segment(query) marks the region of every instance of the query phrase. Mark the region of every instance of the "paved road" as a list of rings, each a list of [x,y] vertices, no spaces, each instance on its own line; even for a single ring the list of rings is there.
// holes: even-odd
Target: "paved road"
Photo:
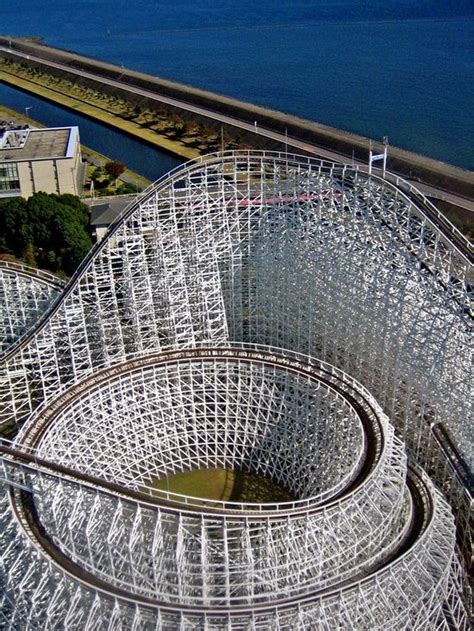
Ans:
[[[448,202],[454,205],[474,213],[474,201],[464,197],[456,195],[416,181],[412,180],[410,182],[422,193],[426,196],[434,199]]]
[[[129,86],[124,82],[107,78],[60,63],[42,59],[41,57],[0,46],[0,51],[28,60],[43,64],[71,74],[124,90],[151,100],[179,108],[192,113],[212,119],[225,125],[229,125],[280,143],[293,150],[304,151],[327,160],[347,164],[353,164],[352,159],[343,154],[322,148],[316,145],[302,141],[293,137],[260,126],[257,120],[252,124],[234,117],[222,114],[215,111],[188,103],[181,100],[157,94],[151,91],[133,86]],[[443,191],[431,186],[412,181],[411,183],[427,196],[446,201],[465,209],[474,212],[474,202],[464,197]],[[356,160],[354,164],[363,166],[366,164]]]

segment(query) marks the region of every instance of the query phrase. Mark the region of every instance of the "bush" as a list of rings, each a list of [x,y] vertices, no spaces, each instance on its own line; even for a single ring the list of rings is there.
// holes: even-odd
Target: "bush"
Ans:
[[[117,188],[116,193],[120,195],[127,194],[133,194],[137,193],[137,191],[136,187],[129,183],[123,183]]]
[[[105,174],[104,173],[103,169],[99,166],[94,169],[94,170],[91,174],[91,179],[96,180],[97,180],[103,176]]]

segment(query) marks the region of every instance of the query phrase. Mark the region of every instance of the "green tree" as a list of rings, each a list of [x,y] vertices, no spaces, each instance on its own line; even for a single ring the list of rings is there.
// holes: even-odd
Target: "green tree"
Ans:
[[[48,268],[53,271],[57,271],[58,269],[59,262],[57,254],[53,250],[49,250],[46,255],[47,265]]]
[[[33,241],[32,229],[29,224],[28,208],[26,201],[22,198],[12,198],[12,199],[2,202],[0,206],[0,250],[17,256],[21,256],[28,243]]]
[[[89,215],[88,208],[74,195],[58,195],[42,193],[36,193],[27,200],[15,198],[0,204],[0,251],[13,254],[23,259],[29,265],[42,267],[56,272],[62,271],[71,276],[92,245],[91,239],[87,230]]]
[[[137,118],[141,116],[142,112],[143,111],[141,106],[139,105],[135,105],[132,115],[133,118]]]
[[[178,139],[184,136],[189,133],[191,127],[189,123],[183,119],[179,119],[175,121],[174,126],[174,136]]]
[[[63,204],[58,204],[57,211],[52,226],[52,234],[55,234],[60,244],[59,251],[61,258],[61,267],[67,274],[71,275],[75,270],[84,258],[92,245],[90,237],[85,230],[81,220],[77,215],[74,209]]]
[[[43,192],[39,192],[30,197],[27,201],[28,215],[28,221],[33,233],[32,238],[36,250],[41,249],[45,251],[55,248],[50,247],[58,235],[52,235],[52,226],[57,208],[57,196],[52,196]]]
[[[104,172],[102,168],[103,167],[97,166],[93,171],[91,175],[91,179],[96,180],[97,180],[104,175]]]

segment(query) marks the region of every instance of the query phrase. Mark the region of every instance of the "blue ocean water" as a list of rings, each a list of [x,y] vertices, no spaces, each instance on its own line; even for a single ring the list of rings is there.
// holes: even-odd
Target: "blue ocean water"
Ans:
[[[322,0],[176,0],[172,2],[160,0],[119,0],[99,2],[92,0],[23,0],[20,6],[5,2],[0,4],[0,31],[4,34],[41,36],[46,43],[291,113],[373,138],[387,136],[392,144],[467,168],[473,168],[474,44],[474,3],[470,0]]]

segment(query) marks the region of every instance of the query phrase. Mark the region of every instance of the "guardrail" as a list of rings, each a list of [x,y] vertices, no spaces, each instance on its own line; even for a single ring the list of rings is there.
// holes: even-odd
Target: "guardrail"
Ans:
[[[421,210],[425,211],[429,219],[434,219],[437,227],[441,228],[444,233],[447,231],[449,236],[461,255],[471,264],[473,259],[469,258],[474,249],[474,242],[471,241],[453,224],[449,220],[425,195],[409,182],[398,175],[386,172],[385,180],[395,184],[400,189],[408,193],[409,198],[413,198],[422,205]],[[365,170],[362,166],[359,170]]]
[[[21,262],[17,262],[2,260],[0,260],[0,271],[3,269],[9,270],[28,277],[36,278],[56,287],[61,289],[66,285],[65,281],[51,273],[41,269],[33,268]]]

